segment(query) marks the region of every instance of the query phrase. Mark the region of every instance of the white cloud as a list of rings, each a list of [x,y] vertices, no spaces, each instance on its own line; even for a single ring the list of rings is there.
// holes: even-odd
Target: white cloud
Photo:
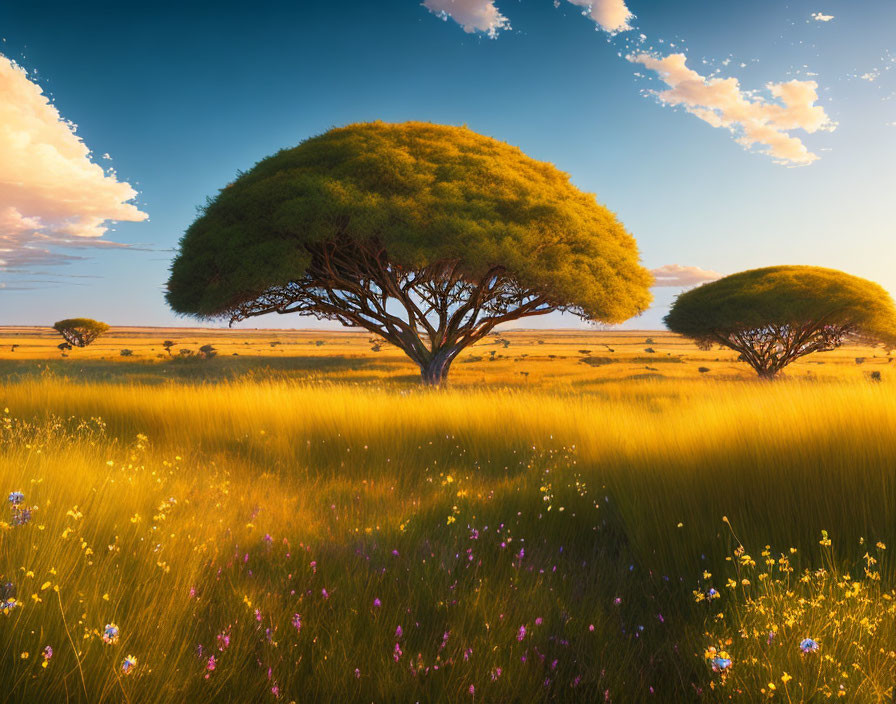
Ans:
[[[424,0],[422,5],[446,21],[449,17],[459,24],[466,33],[485,32],[490,38],[495,38],[500,30],[510,29],[510,23],[507,17],[503,16],[495,5],[494,0]]]
[[[675,264],[669,264],[650,271],[655,280],[654,287],[667,287],[684,288],[716,280],[722,277],[720,273],[710,270],[705,270],[695,266],[686,266]]]
[[[685,54],[678,53],[662,57],[653,54],[642,53],[626,56],[630,62],[640,64],[656,72],[669,88],[652,92],[660,101],[668,105],[679,106],[713,126],[727,129],[735,135],[737,142],[747,148],[759,145],[760,151],[770,155],[780,164],[808,164],[819,158],[806,148],[800,139],[790,134],[794,129],[812,133],[822,130],[832,131],[836,126],[827,115],[823,107],[814,103],[818,98],[816,81],[793,80],[783,83],[770,83],[765,86],[773,100],[767,100],[741,88],[737,78],[718,78],[706,77],[687,67]]]
[[[820,12],[814,12],[811,16],[813,20],[820,22],[829,22],[834,19],[834,15],[827,15]]]
[[[585,8],[583,14],[589,17],[606,31],[614,34],[632,29],[631,22],[635,17],[627,6],[624,0],[568,0],[571,4]]]
[[[109,221],[142,221],[148,217],[131,202],[137,194],[131,186],[92,162],[89,149],[75,133],[75,126],[63,119],[59,112],[20,66],[0,54],[0,269],[33,264],[37,261],[56,263],[67,260],[64,255],[54,255],[49,247],[58,246],[115,245],[107,241],[98,241],[107,231]]]

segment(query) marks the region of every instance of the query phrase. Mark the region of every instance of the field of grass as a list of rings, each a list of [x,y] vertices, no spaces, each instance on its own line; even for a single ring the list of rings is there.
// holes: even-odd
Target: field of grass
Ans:
[[[0,371],[0,489],[12,496],[0,518],[0,675],[8,702],[613,701],[889,701],[896,673],[895,567],[886,546],[896,544],[896,401],[885,353],[851,347],[803,361],[778,383],[757,383],[727,351],[701,351],[666,333],[511,332],[484,342],[454,365],[449,389],[425,392],[414,383],[414,369],[385,347],[376,353],[366,336],[312,332],[120,331],[62,359],[53,338],[39,330],[4,330]],[[159,343],[176,335],[220,350],[215,360],[169,359]]]

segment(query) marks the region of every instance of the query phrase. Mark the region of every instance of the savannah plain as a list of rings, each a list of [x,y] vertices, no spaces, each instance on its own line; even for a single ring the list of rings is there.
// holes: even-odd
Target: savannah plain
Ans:
[[[365,334],[314,331],[115,328],[87,348],[59,351],[60,336],[48,328],[0,329],[0,487],[25,496],[7,504],[0,528],[2,701],[179,702],[256,701],[822,701],[877,702],[892,697],[896,642],[891,545],[896,546],[896,396],[896,365],[884,349],[848,346],[795,361],[777,381],[762,381],[729,350],[702,350],[669,332],[512,331],[493,334],[460,355],[444,389],[426,389],[403,354]],[[199,359],[198,348],[211,344],[216,356]],[[719,671],[719,656],[736,664]]]

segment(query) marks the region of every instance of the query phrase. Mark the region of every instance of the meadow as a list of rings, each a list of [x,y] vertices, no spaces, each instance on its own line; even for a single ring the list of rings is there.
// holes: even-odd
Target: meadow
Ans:
[[[457,360],[445,390],[421,390],[412,365],[365,334],[319,332],[116,329],[87,349],[61,354],[50,330],[0,330],[0,488],[8,498],[0,526],[0,672],[8,702],[613,701],[889,701],[896,674],[896,571],[887,546],[896,547],[896,400],[890,355],[878,349],[846,347],[796,363],[779,382],[758,382],[729,351],[703,351],[666,332],[511,331],[487,339]],[[218,350],[212,360],[178,352],[207,344]]]

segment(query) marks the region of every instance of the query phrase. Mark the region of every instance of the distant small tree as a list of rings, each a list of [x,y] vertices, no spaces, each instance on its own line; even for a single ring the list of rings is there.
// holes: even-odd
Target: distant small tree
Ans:
[[[56,346],[60,351],[64,353],[64,352],[72,350],[72,345],[67,342],[63,342]]]
[[[664,320],[669,329],[692,339],[704,350],[717,343],[734,350],[763,378],[772,379],[788,364],[808,354],[835,349],[850,340],[891,346],[896,344],[896,308],[890,295],[878,284],[836,270],[807,266],[778,266],[737,273],[680,294]]]
[[[217,351],[211,344],[207,344],[199,347],[199,355],[204,359],[211,359],[217,355]]]
[[[161,344],[169,356],[173,356],[171,349],[174,347],[176,343],[170,340],[166,340]]]
[[[105,323],[90,319],[84,318],[76,318],[62,320],[55,323],[52,327],[62,335],[65,340],[70,344],[77,347],[86,347],[101,335],[109,330],[109,326]]]

